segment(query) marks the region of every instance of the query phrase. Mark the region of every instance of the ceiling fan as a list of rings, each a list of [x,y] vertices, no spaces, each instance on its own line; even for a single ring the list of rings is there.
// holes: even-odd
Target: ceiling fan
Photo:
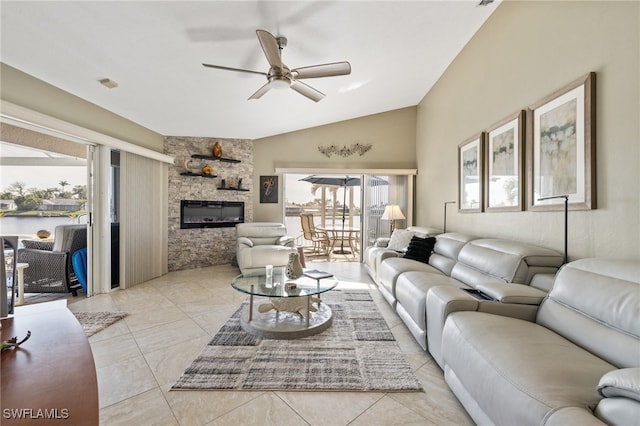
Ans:
[[[289,69],[282,61],[281,52],[288,40],[284,37],[275,37],[266,30],[256,30],[257,35],[270,67],[268,72],[263,72],[202,63],[203,66],[211,68],[264,75],[268,82],[258,89],[249,99],[258,99],[272,88],[290,88],[316,102],[324,98],[324,94],[299,80],[304,79],[347,75],[351,73],[351,67],[348,61],[316,65],[293,69]]]

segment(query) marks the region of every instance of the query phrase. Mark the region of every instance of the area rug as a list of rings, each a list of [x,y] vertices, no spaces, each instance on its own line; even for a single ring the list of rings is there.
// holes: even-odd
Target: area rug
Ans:
[[[124,318],[128,314],[125,312],[74,312],[74,315],[82,326],[88,338],[89,337],[104,329],[118,321]]]
[[[327,391],[374,391],[395,392],[422,391],[422,386],[411,369],[368,291],[331,291],[323,295],[323,302],[328,304],[333,312],[333,323],[327,330],[314,336],[290,340],[265,339],[248,334],[240,327],[240,316],[248,301],[241,306],[213,338],[173,386],[170,390],[277,390],[300,391],[318,390]]]

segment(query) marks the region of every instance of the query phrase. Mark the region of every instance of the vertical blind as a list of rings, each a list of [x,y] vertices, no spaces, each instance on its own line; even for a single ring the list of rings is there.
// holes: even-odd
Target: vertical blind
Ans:
[[[167,272],[167,262],[168,226],[167,219],[168,167],[166,163],[123,151],[120,164],[121,171],[120,194],[121,198],[120,221],[120,288],[129,288],[140,283],[159,276]]]

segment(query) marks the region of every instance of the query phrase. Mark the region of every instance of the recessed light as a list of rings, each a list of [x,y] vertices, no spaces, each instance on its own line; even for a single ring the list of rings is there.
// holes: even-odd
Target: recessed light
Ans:
[[[118,87],[118,83],[110,79],[106,78],[99,80],[100,84],[110,89]]]

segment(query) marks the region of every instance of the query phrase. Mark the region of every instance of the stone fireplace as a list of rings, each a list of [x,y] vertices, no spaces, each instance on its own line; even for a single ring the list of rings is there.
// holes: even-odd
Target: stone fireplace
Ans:
[[[253,144],[252,140],[169,136],[164,139],[164,151],[175,158],[175,164],[169,167],[168,178],[168,271],[190,269],[231,263],[235,255],[236,247],[235,223],[240,219],[230,219],[236,215],[225,207],[243,205],[243,222],[253,222],[253,188],[246,183],[253,181]],[[201,218],[191,218],[192,222],[185,226],[182,215],[184,201],[192,202],[193,214]],[[205,157],[212,155],[212,149],[215,142],[219,142],[222,148],[222,157],[233,161],[219,161]],[[211,175],[202,176],[201,169],[208,164],[212,169]],[[234,187],[239,179],[246,184],[240,189]],[[219,216],[229,219],[217,222]],[[226,222],[225,226],[217,226],[220,222]],[[205,203],[225,203],[218,205]],[[216,212],[218,216],[209,214]]]

